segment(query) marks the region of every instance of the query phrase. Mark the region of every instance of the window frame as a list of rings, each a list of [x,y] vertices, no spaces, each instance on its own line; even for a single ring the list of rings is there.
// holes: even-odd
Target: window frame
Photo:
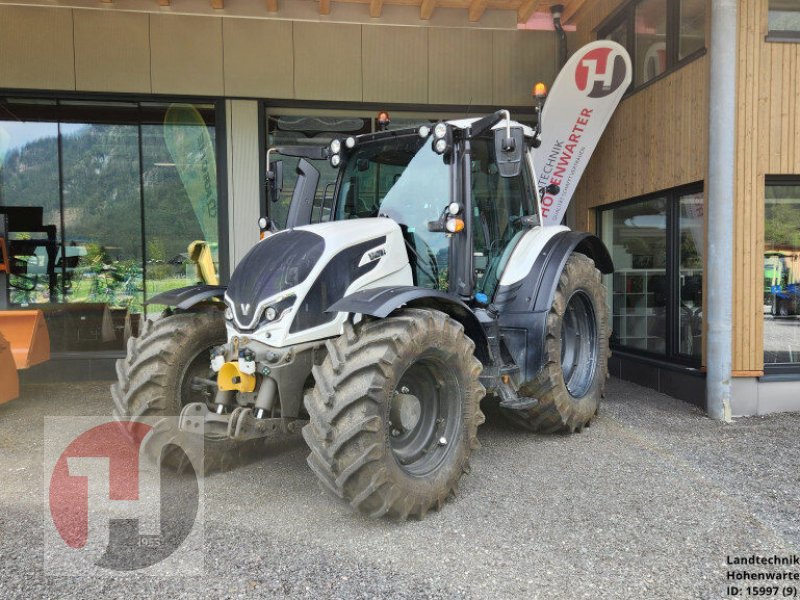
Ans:
[[[664,0],[667,4],[666,42],[667,46],[667,66],[664,72],[637,86],[633,77],[625,97],[644,89],[690,63],[705,55],[707,51],[706,39],[703,47],[687,55],[683,59],[679,59],[680,39],[680,0]],[[645,0],[630,0],[609,16],[596,30],[598,40],[606,39],[609,34],[622,25],[626,25],[627,50],[631,58],[632,64],[636,66],[635,23],[636,7]]]
[[[800,378],[800,362],[794,363],[763,363],[764,378],[779,378],[782,376],[788,376],[787,380],[796,381]],[[800,188],[800,175],[768,175],[765,177],[764,194],[764,209],[766,206],[766,188],[772,186],[791,186]],[[762,286],[763,282],[759,281],[757,285]],[[764,317],[762,313],[761,318],[763,322]],[[762,361],[764,351],[762,347]]]
[[[767,34],[765,37],[765,42],[776,43],[800,43],[800,30],[774,30],[769,28],[769,13],[773,11],[769,6],[772,1],[768,2],[767,15]]]
[[[221,285],[227,284],[230,275],[228,195],[227,148],[227,115],[225,98],[216,96],[192,96],[177,94],[138,94],[101,92],[43,91],[0,87],[0,102],[9,99],[44,101],[40,113],[29,121],[63,123],[75,122],[74,118],[64,118],[65,114],[76,113],[81,109],[70,109],[71,103],[119,103],[137,105],[136,110],[141,114],[143,105],[154,103],[181,103],[213,105],[214,117],[217,183],[218,273]],[[52,359],[116,359],[125,356],[125,350],[69,350],[52,352]],[[143,119],[135,119],[130,123],[146,124]],[[63,238],[63,221],[60,226],[59,240]],[[121,122],[117,119],[109,119],[107,125]],[[143,214],[139,217],[143,229],[145,218]],[[143,285],[146,285],[147,273],[143,272]],[[96,117],[92,122],[104,123],[105,121]],[[14,115],[0,110],[0,116]],[[146,250],[145,242],[143,237],[143,258]],[[59,195],[63,193],[62,185],[59,184]],[[59,132],[58,140],[60,146],[62,136]],[[143,201],[140,188],[140,206]],[[63,214],[63,205],[59,210]]]
[[[700,368],[703,364],[703,351],[698,358],[680,353],[680,318],[678,312],[680,303],[680,201],[683,197],[704,192],[704,181],[700,181],[676,187],[666,189],[600,206],[596,210],[596,230],[602,239],[604,212],[656,199],[665,199],[667,210],[666,216],[667,228],[665,233],[666,241],[666,266],[665,270],[668,286],[667,295],[669,304],[666,311],[665,336],[665,350],[663,354],[612,342],[610,342],[611,349],[630,354],[691,368]],[[705,281],[706,261],[705,254],[707,250],[704,246],[703,276]],[[613,294],[613,279],[609,291]],[[704,211],[704,230],[706,226],[706,216]],[[609,306],[609,310],[613,312],[613,306]]]

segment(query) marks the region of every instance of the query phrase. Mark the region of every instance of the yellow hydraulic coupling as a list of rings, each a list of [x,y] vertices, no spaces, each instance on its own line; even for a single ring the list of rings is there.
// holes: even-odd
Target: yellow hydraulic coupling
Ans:
[[[218,373],[217,381],[219,389],[225,391],[254,392],[256,384],[256,377],[251,374],[244,373],[240,370],[238,362],[227,362],[223,364]]]

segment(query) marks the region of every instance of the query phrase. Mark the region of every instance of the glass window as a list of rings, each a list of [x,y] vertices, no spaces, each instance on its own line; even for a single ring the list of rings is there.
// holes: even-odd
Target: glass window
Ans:
[[[705,20],[706,0],[681,0],[679,6],[680,16],[679,29],[678,60],[682,60],[705,47]]]
[[[301,145],[326,146],[335,138],[344,139],[349,136],[371,132],[371,120],[355,116],[330,117],[324,116],[290,116],[269,114],[268,119],[268,147],[284,145]],[[271,155],[270,161],[283,160],[283,185],[279,198],[268,207],[268,214],[279,229],[284,227],[288,214],[289,206],[297,179],[296,168],[299,158]],[[314,167],[321,173],[312,214],[312,222],[328,221],[330,206],[324,201],[332,198],[338,170],[330,165],[327,160],[313,161]]]
[[[449,168],[443,157],[432,150],[430,140],[421,138],[415,133],[384,143],[380,141],[358,145],[344,167],[339,195],[340,201],[336,207],[337,219],[371,217],[386,215],[400,224],[410,252],[413,265],[416,285],[438,289],[447,289],[449,239],[443,232],[429,232],[427,224],[438,219],[450,201],[450,185]]]
[[[635,54],[634,85],[638,86],[664,73],[667,68],[667,3],[663,0],[643,0],[636,5],[634,26],[635,38]]]
[[[612,343],[616,346],[664,356],[677,361],[698,364],[702,361],[703,318],[702,302],[705,237],[704,208],[704,193],[699,191],[678,190],[665,192],[662,196],[629,203],[602,211],[600,224],[602,238],[611,252],[616,272],[606,277],[612,321]]]
[[[604,241],[610,249],[615,268],[612,285],[608,286],[611,297],[612,321],[612,341],[617,345],[659,354],[666,354],[667,308],[668,289],[667,280],[667,199],[656,198],[604,211],[602,224]]]
[[[632,88],[636,88],[680,66],[683,61],[696,55],[705,48],[706,0],[631,0],[612,20],[600,29],[598,38],[614,40],[627,48],[632,60],[634,71]]]
[[[702,355],[702,303],[704,252],[704,200],[703,193],[699,192],[679,197],[679,245],[678,250],[679,288],[680,295],[678,353],[700,361]]]
[[[764,361],[766,366],[787,363],[795,364],[800,363],[800,184],[790,185],[768,185],[766,189],[765,224],[764,287]]]
[[[800,3],[796,0],[769,0],[768,28],[771,35],[783,35],[800,38]]]
[[[201,280],[196,262],[203,264],[204,277],[214,280],[218,266],[217,192],[213,105],[157,105],[132,102],[58,101],[0,98],[0,212],[8,214],[13,268],[8,298],[0,298],[0,305],[41,308],[46,316],[53,351],[123,351],[128,336],[137,332],[141,314],[161,308],[144,306],[145,297]],[[196,254],[190,256],[189,243],[199,241]]]
[[[472,186],[474,265],[476,277],[475,289],[492,298],[500,276],[513,249],[526,230],[520,225],[519,218],[533,213],[532,205],[526,192],[524,176],[520,173],[517,177],[509,178],[501,177],[496,165],[494,140],[478,139],[472,143]]]

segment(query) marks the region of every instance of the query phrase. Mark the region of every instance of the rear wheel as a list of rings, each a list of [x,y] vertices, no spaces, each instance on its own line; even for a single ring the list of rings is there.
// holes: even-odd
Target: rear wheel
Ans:
[[[365,322],[347,329],[344,335],[327,343],[328,354],[322,365],[314,367],[315,388],[305,401],[311,420],[302,432],[311,451],[307,462],[326,489],[356,510],[374,517],[387,516],[401,520],[411,516],[421,518],[432,508],[438,509],[457,488],[458,481],[468,469],[471,451],[478,447],[477,428],[484,420],[479,403],[485,392],[478,380],[482,364],[473,356],[474,344],[464,333],[461,325],[443,313],[434,310],[406,309],[389,318]]]
[[[213,403],[215,387],[209,384],[214,377],[209,364],[209,349],[227,342],[223,314],[215,310],[201,313],[180,313],[144,321],[139,336],[128,339],[127,357],[116,362],[117,382],[111,386],[115,417],[122,419],[136,419],[142,417],[173,417],[179,415],[183,406],[192,402]],[[155,425],[151,444],[143,449],[151,455],[155,449],[165,448],[162,462],[177,469],[182,468],[186,455],[175,447],[183,433],[175,428],[174,419],[166,419]],[[240,444],[228,439],[207,436],[204,442],[204,468],[206,472],[227,469],[237,461],[241,453]]]
[[[600,273],[591,259],[582,254],[574,253],[568,259],[561,275],[552,306],[547,317],[547,327],[545,343],[545,364],[535,379],[521,386],[520,395],[538,399],[538,405],[526,410],[503,409],[504,413],[513,423],[530,430],[542,432],[578,432],[588,426],[598,410],[608,374],[609,334],[606,290]]]

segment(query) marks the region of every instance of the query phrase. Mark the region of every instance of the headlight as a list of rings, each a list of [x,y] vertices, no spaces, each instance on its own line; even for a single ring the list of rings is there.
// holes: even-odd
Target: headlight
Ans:
[[[352,149],[356,144],[356,140],[355,137],[349,136],[351,137],[346,138],[345,144],[348,149]]]
[[[447,127],[445,123],[441,122],[436,124],[434,128],[434,136],[438,139],[442,139],[446,136],[447,132]]]
[[[442,154],[447,150],[447,143],[445,139],[437,139],[434,145],[434,149],[437,153]]]
[[[333,154],[330,158],[330,164],[335,168],[339,166],[341,162],[341,158],[339,154]]]
[[[226,307],[224,313],[224,318],[229,321],[233,319],[233,312],[231,308],[230,307]]]
[[[430,127],[426,125],[423,125],[419,127],[418,132],[419,136],[424,139],[428,137],[430,133]]]
[[[277,318],[278,314],[276,309],[272,306],[266,308],[265,313],[266,320],[273,321]]]
[[[341,150],[341,141],[338,139],[333,139],[330,144],[330,149],[332,154],[338,154]]]

